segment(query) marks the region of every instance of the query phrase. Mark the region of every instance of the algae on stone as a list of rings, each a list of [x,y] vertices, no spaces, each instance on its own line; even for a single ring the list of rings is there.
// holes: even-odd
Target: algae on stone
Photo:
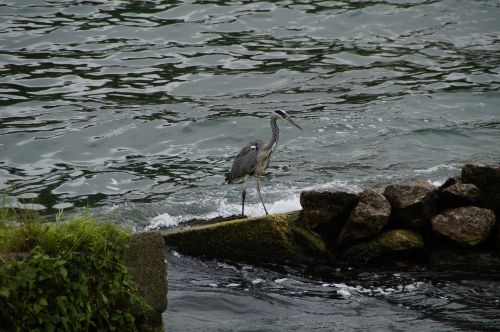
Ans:
[[[301,223],[302,213],[299,211],[287,213],[267,215],[267,216],[226,221],[213,224],[196,226],[188,229],[162,231],[167,247],[174,248],[182,253],[194,256],[201,256],[265,263],[285,264],[298,261],[323,259],[329,256],[326,247],[320,238],[304,228]]]
[[[366,263],[376,257],[392,252],[399,252],[418,249],[422,249],[424,246],[424,242],[421,235],[417,232],[411,230],[401,229],[387,231],[379,235],[371,241],[358,244],[350,247],[343,251],[342,255],[345,260],[351,263]]]

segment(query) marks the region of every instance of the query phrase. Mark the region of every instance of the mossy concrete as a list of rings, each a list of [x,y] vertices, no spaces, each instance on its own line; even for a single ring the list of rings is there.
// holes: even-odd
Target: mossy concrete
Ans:
[[[161,330],[162,325],[162,313],[167,309],[167,294],[168,290],[167,281],[167,267],[165,249],[165,244],[162,235],[156,231],[136,233],[131,236],[131,242],[125,258],[125,263],[127,266],[130,274],[138,284],[138,292],[152,308],[152,312],[148,315],[148,325]]]
[[[342,255],[345,261],[351,263],[366,263],[375,258],[390,253],[394,253],[412,250],[424,249],[424,242],[422,236],[416,231],[405,229],[397,229],[385,232],[379,235],[371,241],[358,244],[352,246],[343,251]]]
[[[261,217],[238,219],[205,225],[199,225],[191,228],[178,230],[167,230],[162,232],[167,247],[188,255],[209,257],[250,262],[284,264],[302,263],[308,261],[317,261],[330,262],[330,255],[326,246],[321,238],[304,227],[303,220],[303,215],[301,211],[286,213],[274,214]]]

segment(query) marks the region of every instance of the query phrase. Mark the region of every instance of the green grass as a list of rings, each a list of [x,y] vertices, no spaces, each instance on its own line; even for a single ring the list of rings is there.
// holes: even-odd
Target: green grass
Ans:
[[[75,217],[67,221],[62,221],[62,214],[58,215],[56,222],[45,222],[36,212],[2,208],[0,212],[0,329],[19,331],[75,331],[102,330],[133,331],[146,329],[143,318],[149,309],[142,298],[137,295],[137,286],[131,278],[124,263],[124,256],[128,247],[130,234],[110,222],[99,222],[87,216]]]

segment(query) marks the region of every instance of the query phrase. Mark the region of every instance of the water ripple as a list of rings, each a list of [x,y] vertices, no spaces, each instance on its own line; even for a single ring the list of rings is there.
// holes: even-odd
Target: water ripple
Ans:
[[[307,130],[302,136],[283,128],[281,153],[276,153],[268,177],[285,185],[285,192],[294,192],[299,186],[320,186],[332,177],[356,187],[375,182],[382,184],[398,179],[415,177],[415,171],[472,160],[486,162],[497,159],[500,47],[497,17],[500,10],[496,1],[466,2],[413,0],[409,1],[263,2],[242,1],[174,3],[111,1],[72,2],[46,1],[42,3],[9,1],[2,2],[0,18],[0,164],[2,188],[15,188],[16,194],[30,193],[34,200],[46,202],[48,208],[62,204],[87,205],[90,196],[102,204],[158,201],[169,214],[177,208],[166,202],[179,202],[187,194],[207,203],[221,196],[231,201],[237,189],[220,187],[224,174],[238,148],[255,136],[270,135],[264,119],[272,108],[288,109]],[[125,187],[113,185],[116,171],[129,176]],[[440,170],[427,175],[435,182],[450,174]],[[264,188],[271,200],[283,199],[270,188]],[[75,178],[70,174],[86,174]]]

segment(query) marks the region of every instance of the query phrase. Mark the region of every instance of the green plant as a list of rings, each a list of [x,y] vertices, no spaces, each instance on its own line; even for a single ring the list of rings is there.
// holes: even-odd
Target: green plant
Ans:
[[[86,331],[91,330],[114,331],[130,331],[146,329],[142,322],[149,309],[142,298],[137,295],[137,287],[129,275],[123,260],[129,241],[129,234],[110,223],[101,223],[86,217],[75,218],[68,222],[44,223],[37,222],[37,218],[23,217],[14,222],[17,226],[0,226],[0,252],[9,252],[9,255],[0,255],[0,330],[33,331]],[[15,253],[25,253],[25,257],[18,259],[11,257]]]

